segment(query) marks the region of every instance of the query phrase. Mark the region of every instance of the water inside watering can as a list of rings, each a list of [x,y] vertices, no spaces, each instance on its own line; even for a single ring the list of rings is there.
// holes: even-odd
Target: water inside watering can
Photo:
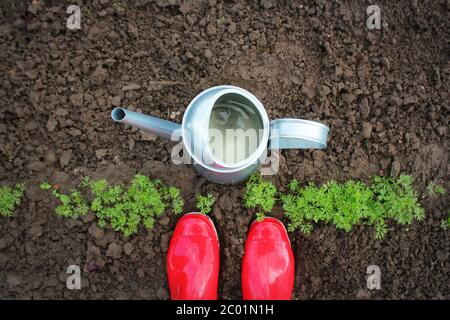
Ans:
[[[209,122],[209,144],[214,157],[223,162],[230,163],[234,163],[242,161],[249,157],[258,147],[261,141],[263,134],[263,124],[258,111],[254,105],[246,98],[238,94],[230,93],[224,95],[217,100],[212,109]]]

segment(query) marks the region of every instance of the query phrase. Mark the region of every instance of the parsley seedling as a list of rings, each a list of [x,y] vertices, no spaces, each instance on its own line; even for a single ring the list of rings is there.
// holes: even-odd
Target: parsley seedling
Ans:
[[[207,194],[206,196],[199,194],[197,195],[196,196],[196,202],[197,202],[196,206],[199,210],[200,212],[204,214],[208,214],[212,209],[212,207],[216,199],[214,198],[212,194]]]
[[[441,228],[445,230],[450,229],[450,208],[448,211],[448,217],[445,219],[441,221]]]
[[[76,218],[87,213],[89,209],[95,214],[98,219],[99,226],[104,227],[109,224],[116,231],[122,232],[125,236],[129,236],[137,232],[141,223],[148,229],[152,229],[155,222],[155,218],[161,214],[170,206],[174,213],[181,213],[184,204],[179,189],[165,186],[160,180],[151,180],[148,176],[137,174],[132,180],[130,186],[126,189],[121,184],[115,185],[109,185],[105,179],[96,180],[92,180],[88,177],[84,177],[81,183],[81,187],[87,190],[90,194],[91,201],[89,203],[79,190],[73,190],[69,195],[61,194],[57,189],[53,189],[53,195],[61,201],[61,204],[55,209],[55,213],[60,216]],[[42,189],[52,189],[51,185],[45,182],[40,185]]]
[[[440,186],[441,185],[437,185],[432,181],[430,181],[427,187],[428,194],[431,196],[433,196],[437,194],[441,195],[445,194],[445,190],[444,187]]]
[[[369,188],[361,182],[350,180],[344,183],[331,181],[319,187],[311,183],[303,188],[299,187],[298,181],[294,180],[289,184],[290,193],[281,195],[283,207],[290,222],[287,228],[291,231],[299,229],[302,233],[309,234],[313,228],[312,223],[324,222],[333,224],[337,228],[349,232],[355,224],[366,223],[375,227],[375,237],[382,240],[388,231],[386,220],[391,219],[401,224],[410,224],[414,220],[422,220],[424,216],[424,211],[417,199],[417,195],[412,186],[412,178],[407,175],[400,175],[399,179],[375,176]]]
[[[256,216],[258,221],[263,221],[265,216],[265,212],[270,212],[275,204],[276,200],[277,189],[274,184],[269,181],[262,179],[260,173],[254,173],[249,179],[246,185],[246,191],[243,198],[243,203],[246,208],[250,208],[258,210]]]
[[[62,217],[71,218],[77,218],[80,216],[84,215],[88,212],[89,208],[87,203],[80,192],[80,191],[74,189],[68,194],[64,194],[47,182],[42,182],[39,187],[44,190],[52,190],[53,196],[57,198],[61,203],[55,208],[55,214]]]
[[[10,187],[6,186],[0,187],[0,216],[12,216],[15,208],[20,204],[25,188],[24,184],[16,184],[14,189]]]

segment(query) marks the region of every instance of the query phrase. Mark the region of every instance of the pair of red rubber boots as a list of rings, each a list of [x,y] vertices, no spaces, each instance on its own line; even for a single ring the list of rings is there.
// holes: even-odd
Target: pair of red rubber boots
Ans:
[[[217,300],[220,257],[219,250],[219,239],[213,223],[210,218],[205,215],[197,213],[189,213],[179,219],[170,242],[167,258],[167,271],[171,299],[180,300]],[[251,224],[245,246],[245,251],[242,266],[242,292],[244,300],[286,300],[291,299],[294,281],[294,259],[289,239],[284,225],[278,220],[274,218],[266,218],[261,222],[256,221]]]

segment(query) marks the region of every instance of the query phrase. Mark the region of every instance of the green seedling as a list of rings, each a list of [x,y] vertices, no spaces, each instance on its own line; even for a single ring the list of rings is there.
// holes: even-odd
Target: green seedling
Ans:
[[[401,224],[410,224],[414,220],[422,220],[424,216],[424,211],[417,199],[417,195],[412,186],[412,177],[402,174],[398,179],[376,176],[369,187],[360,182],[350,180],[344,183],[339,183],[331,181],[319,187],[311,184],[301,188],[296,180],[291,181],[289,187],[292,193],[282,195],[281,198],[286,215],[291,221],[288,228],[291,232],[298,229],[303,233],[308,234],[314,229],[312,223],[324,222],[333,224],[337,228],[349,232],[355,224],[366,223],[375,227],[375,237],[382,240],[388,231],[386,220],[391,219]]]
[[[256,221],[260,222],[264,221],[265,216],[264,212],[257,212],[256,215]]]
[[[167,190],[165,197],[171,204],[172,209],[173,213],[178,214],[182,213],[182,207],[183,209],[184,202],[181,196],[181,193],[179,189],[175,187],[168,187]]]
[[[152,180],[146,176],[138,174],[132,180],[130,185],[127,190],[121,184],[115,185],[109,185],[106,180],[102,179],[98,180],[92,180],[88,177],[84,177],[80,185],[80,189],[86,190],[90,195],[90,201],[85,200],[88,197],[83,197],[80,190],[74,190],[68,195],[62,194],[50,184],[46,182],[41,184],[41,188],[46,190],[53,189],[52,194],[63,203],[55,209],[56,215],[75,218],[87,213],[89,209],[97,216],[99,226],[104,227],[109,224],[116,231],[122,232],[125,236],[129,236],[137,232],[141,223],[148,229],[153,229],[155,218],[161,214],[170,206],[174,213],[181,213],[183,206],[183,201],[181,197],[180,190],[174,187],[168,187],[158,180]]]
[[[450,209],[448,210],[448,214],[447,218],[441,221],[441,228],[445,230],[450,229]]]
[[[56,207],[55,211],[56,215],[67,218],[71,218],[75,219],[83,215],[87,214],[89,207],[86,200],[83,197],[79,191],[74,189],[68,194],[61,193],[58,189],[57,186],[53,186],[47,182],[42,182],[39,187],[44,190],[52,190],[53,196],[57,198],[61,203]]]
[[[246,208],[250,208],[258,210],[258,212],[256,215],[258,221],[263,221],[265,216],[265,212],[270,212],[275,204],[276,200],[277,189],[274,184],[269,181],[263,179],[259,173],[254,173],[249,179],[246,185],[246,191],[243,198],[243,203]]]
[[[210,213],[214,204],[216,199],[214,198],[212,194],[207,194],[206,196],[199,194],[197,195],[196,196],[196,202],[197,202],[196,206],[199,210],[201,213],[206,214]]]
[[[178,189],[174,187],[167,187],[159,180],[151,180],[148,176],[137,174],[133,179],[129,188],[125,191],[122,185],[109,186],[105,179],[94,181],[90,181],[88,177],[83,180],[83,185],[89,187],[93,198],[91,204],[91,208],[99,220],[99,225],[102,227],[109,223],[115,231],[121,231],[125,236],[129,236],[137,232],[141,221],[147,229],[151,230],[155,222],[155,218],[161,214],[171,205],[173,213],[179,213],[182,211],[183,203]]]
[[[441,195],[445,194],[445,190],[444,187],[440,186],[441,185],[437,185],[432,181],[430,181],[427,187],[427,189],[429,196],[433,196],[437,194]]]
[[[5,216],[9,217],[13,215],[14,210],[16,206],[20,205],[23,194],[25,190],[25,185],[19,183],[13,188],[6,186],[0,187],[0,216]]]

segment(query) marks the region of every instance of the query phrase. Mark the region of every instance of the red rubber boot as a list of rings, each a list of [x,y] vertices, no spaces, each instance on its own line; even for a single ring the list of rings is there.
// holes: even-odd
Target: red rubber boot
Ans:
[[[265,218],[263,222],[252,222],[245,245],[245,251],[242,268],[242,288],[244,300],[289,300],[291,299],[294,282],[294,259],[290,242],[285,227],[278,219],[272,218]]]
[[[219,266],[219,243],[217,234],[214,226],[211,220],[205,215],[198,213],[191,213],[185,215],[179,219],[170,242],[167,257],[167,272],[171,299],[178,300],[217,300]]]

